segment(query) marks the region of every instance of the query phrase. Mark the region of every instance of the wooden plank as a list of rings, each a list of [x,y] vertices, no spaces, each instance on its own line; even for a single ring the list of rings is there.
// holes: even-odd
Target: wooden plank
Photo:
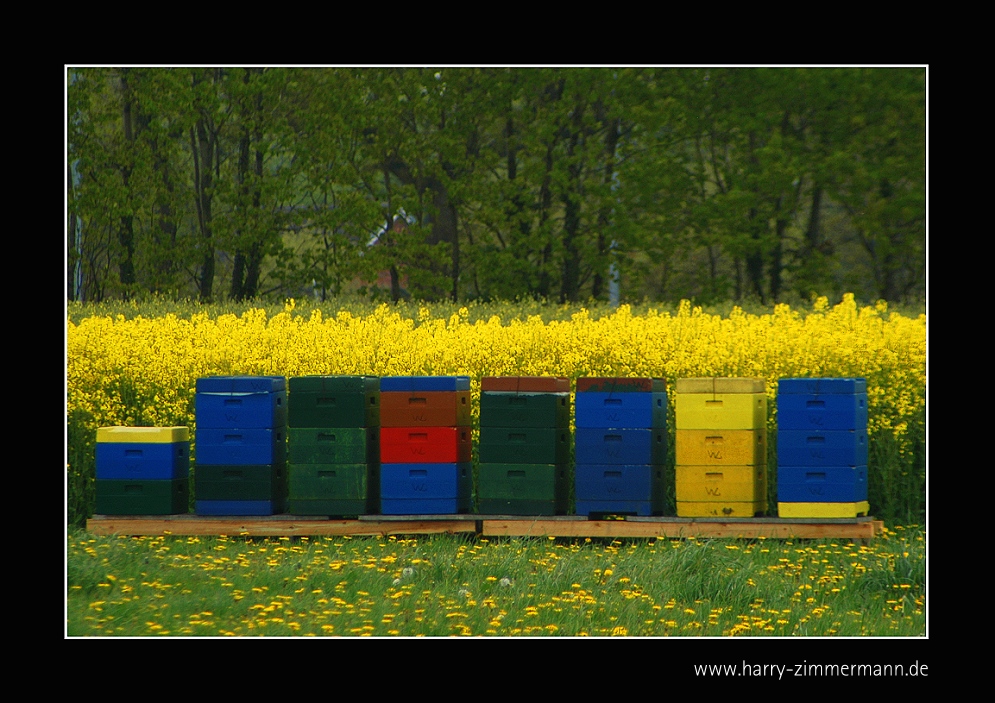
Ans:
[[[554,516],[531,518],[515,516],[364,516],[360,519],[322,519],[285,515],[254,517],[222,517],[187,515],[166,516],[95,516],[87,521],[87,530],[95,535],[176,536],[381,536],[385,535],[478,533],[484,536],[532,536],[632,538],[726,538],[731,539],[776,538],[869,540],[884,533],[884,522],[867,518],[836,520],[757,518],[718,520],[666,517],[633,517],[623,520],[590,520],[574,516]]]
[[[537,520],[484,520],[482,526],[482,536],[528,536],[636,538],[640,537],[695,538],[806,538],[871,539],[877,532],[877,525],[874,521],[846,524],[827,524],[799,523],[699,521],[604,521],[596,520],[568,522]]]
[[[239,517],[219,517],[178,515],[158,517],[126,517],[97,516],[87,521],[87,530],[96,535],[136,535],[256,536],[322,536],[359,535],[477,533],[476,521],[454,520],[419,520],[374,522],[348,519],[311,519],[292,516]]]

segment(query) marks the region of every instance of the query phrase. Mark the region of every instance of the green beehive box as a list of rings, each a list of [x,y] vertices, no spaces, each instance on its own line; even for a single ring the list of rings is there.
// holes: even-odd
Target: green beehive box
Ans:
[[[540,515],[565,514],[568,510],[570,478],[567,465],[496,463],[479,465],[477,485],[477,512],[483,514]]]
[[[197,465],[195,469],[195,495],[197,500],[243,500],[274,501],[274,506],[279,505],[282,513],[287,487],[287,471],[285,463],[275,465]]]
[[[315,428],[301,427],[289,427],[288,432],[288,462],[295,464],[357,464],[366,463],[375,464],[379,462],[380,448],[380,427]]]
[[[569,428],[570,414],[570,398],[568,393],[533,393],[493,392],[483,391],[480,397],[480,427],[504,427]]]
[[[189,478],[161,480],[125,480],[109,479],[96,481],[96,498],[95,513],[101,515],[157,515],[184,514],[189,512]]]
[[[563,464],[569,462],[571,447],[569,428],[527,427],[481,427],[479,433],[479,459],[480,463],[498,464],[502,463],[529,464]]]
[[[371,427],[380,425],[380,378],[368,376],[303,376],[289,378],[288,405],[288,427],[308,427],[317,428],[334,427]]]
[[[378,466],[365,464],[304,464],[289,466],[288,510],[291,514],[307,515],[345,516],[375,513],[379,505]]]
[[[288,494],[292,500],[344,499],[353,500],[364,500],[376,491],[378,468],[364,463],[347,464],[293,464],[289,467]]]

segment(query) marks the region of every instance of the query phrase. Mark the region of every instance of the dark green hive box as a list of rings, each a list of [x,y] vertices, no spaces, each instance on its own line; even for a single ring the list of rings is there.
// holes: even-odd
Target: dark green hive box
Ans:
[[[343,464],[378,463],[380,454],[380,427],[310,428],[289,427],[288,432],[288,454],[290,462],[296,464]]]
[[[477,512],[483,514],[543,515],[564,514],[568,511],[570,478],[567,465],[494,463],[496,464],[479,464],[477,487]]]
[[[289,466],[289,513],[301,515],[357,515],[375,512],[379,503],[378,466],[365,464],[305,464]]]
[[[274,509],[278,505],[282,513],[287,487],[287,468],[285,463],[273,465],[197,465],[195,469],[195,495],[197,500],[215,500],[230,501],[234,500],[273,501]]]
[[[570,398],[568,393],[536,393],[490,392],[486,391],[481,393],[480,402],[480,427],[514,427],[565,428],[569,427],[570,415]]]
[[[569,428],[497,427],[481,427],[479,431],[479,462],[484,463],[516,463],[563,464],[569,462],[571,447]]]
[[[96,498],[95,513],[101,515],[157,515],[184,514],[189,512],[189,478],[166,480],[125,480],[109,479],[96,481]]]
[[[329,427],[368,427],[380,425],[380,378],[368,376],[303,376],[290,378],[288,397],[288,426],[320,428]]]

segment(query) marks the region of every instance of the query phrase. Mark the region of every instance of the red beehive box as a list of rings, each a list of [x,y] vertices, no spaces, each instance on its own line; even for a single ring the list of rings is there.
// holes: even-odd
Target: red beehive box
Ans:
[[[471,427],[442,427],[426,426],[424,427],[381,427],[381,463],[455,463],[471,461]]]

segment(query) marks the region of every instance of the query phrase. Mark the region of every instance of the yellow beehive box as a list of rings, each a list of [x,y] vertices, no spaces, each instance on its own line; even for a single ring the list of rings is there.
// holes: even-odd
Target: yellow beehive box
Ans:
[[[676,505],[678,517],[729,518],[751,518],[766,511],[767,507],[766,501],[741,502],[711,502],[683,501],[677,500]]]
[[[676,465],[706,466],[767,465],[767,449],[766,444],[767,432],[765,428],[752,430],[676,430],[675,437]]]
[[[164,427],[117,427],[102,427],[97,429],[97,442],[102,443],[169,443],[189,441],[189,428],[184,426]]]
[[[707,377],[703,378],[685,378],[676,380],[675,393],[704,394],[714,394],[765,393],[765,379],[749,377],[740,378],[736,377]]]
[[[758,430],[766,428],[767,414],[767,396],[763,393],[718,393],[714,394],[696,393],[676,393],[675,430]]]
[[[778,502],[778,516],[784,518],[853,518],[867,515],[869,511],[869,504],[866,500],[857,502]]]
[[[708,502],[712,501],[747,502],[765,501],[767,493],[766,464],[750,466],[676,466],[675,492],[677,501]]]

